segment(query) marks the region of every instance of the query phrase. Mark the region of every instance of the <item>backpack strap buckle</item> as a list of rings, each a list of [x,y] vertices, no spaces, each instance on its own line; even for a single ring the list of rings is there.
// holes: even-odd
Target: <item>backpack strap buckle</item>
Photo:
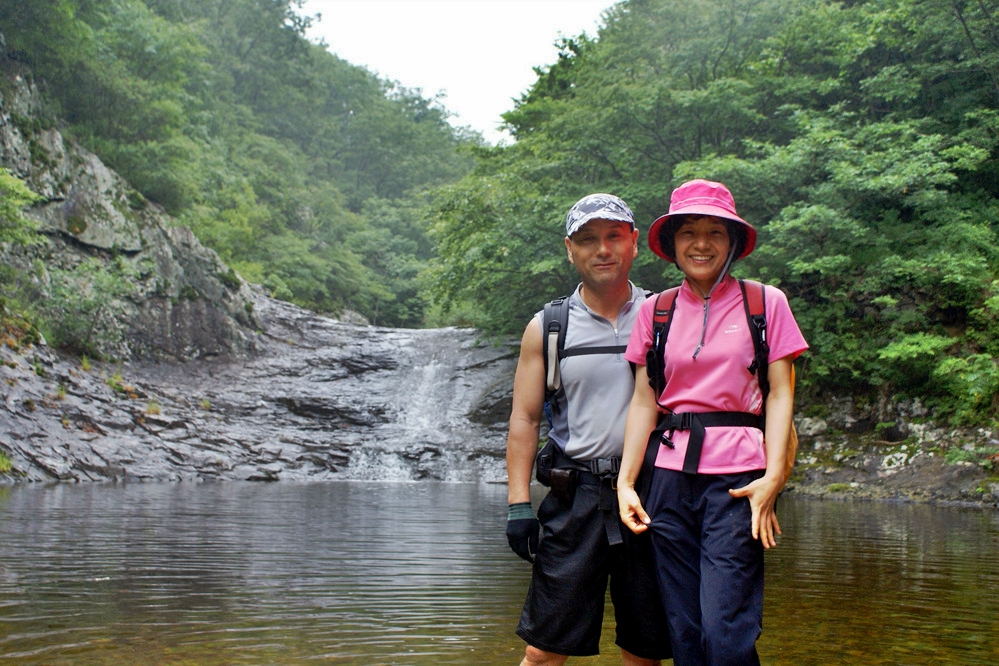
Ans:
[[[690,430],[693,422],[693,413],[688,412],[682,413],[670,413],[666,415],[663,421],[663,429],[672,431],[679,430]]]

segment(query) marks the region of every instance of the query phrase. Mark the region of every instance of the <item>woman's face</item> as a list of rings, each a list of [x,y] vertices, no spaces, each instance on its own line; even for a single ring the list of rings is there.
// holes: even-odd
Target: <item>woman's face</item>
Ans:
[[[689,283],[699,288],[703,296],[707,295],[718,279],[727,261],[731,244],[726,223],[721,218],[710,216],[692,217],[686,219],[677,230],[674,237],[676,263],[685,275]]]

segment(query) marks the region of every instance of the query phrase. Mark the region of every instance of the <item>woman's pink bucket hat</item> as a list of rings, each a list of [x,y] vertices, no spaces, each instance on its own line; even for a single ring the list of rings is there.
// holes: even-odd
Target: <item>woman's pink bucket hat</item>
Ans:
[[[737,215],[732,194],[724,184],[700,179],[696,179],[685,183],[673,190],[668,213],[656,219],[651,226],[648,233],[648,243],[651,250],[657,255],[672,262],[673,258],[666,255],[661,247],[659,237],[660,229],[669,219],[681,215],[708,215],[735,221],[745,226],[747,237],[746,244],[737,260],[748,256],[755,248],[757,233],[753,226]]]

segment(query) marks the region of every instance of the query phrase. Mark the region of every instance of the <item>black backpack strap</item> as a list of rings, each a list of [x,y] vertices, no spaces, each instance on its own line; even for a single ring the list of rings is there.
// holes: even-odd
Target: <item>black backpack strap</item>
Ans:
[[[546,383],[546,400],[550,400],[561,387],[560,360],[574,356],[601,354],[624,354],[628,345],[581,347],[566,349],[565,344],[569,313],[569,297],[560,297],[544,305],[543,324],[543,352]]]
[[[565,348],[565,343],[570,309],[568,296],[563,296],[545,304],[543,312],[542,330],[544,367],[546,383],[545,402],[553,410],[557,410],[556,395],[561,388],[560,361],[568,357],[601,354],[623,354],[627,348],[626,344],[620,345]]]
[[[669,414],[660,412],[657,424],[650,434],[646,444],[642,465],[635,484],[635,488],[642,504],[646,505],[648,495],[651,485],[651,480],[655,466],[655,461],[658,455],[660,443],[665,443],[666,432],[665,421]]]
[[[623,353],[627,350],[627,345],[615,345],[613,346],[606,346],[586,347],[566,349],[561,349],[558,355],[559,359],[575,356],[598,354],[604,354]]]
[[[561,386],[560,368],[559,363],[560,354],[564,349],[569,310],[568,303],[568,297],[560,297],[544,305],[542,337],[543,335],[543,353],[546,382],[546,401],[551,401],[551,399]]]
[[[756,374],[764,401],[764,405],[769,392],[768,366],[769,346],[767,339],[767,325],[765,311],[765,294],[764,285],[758,282],[740,279],[739,284],[742,291],[744,305],[754,347],[754,360],[748,369],[752,374]]]
[[[654,392],[657,403],[665,387],[664,369],[664,350],[675,306],[675,301],[680,287],[674,287],[657,295],[654,309],[652,343],[646,357],[646,365],[649,382]]]

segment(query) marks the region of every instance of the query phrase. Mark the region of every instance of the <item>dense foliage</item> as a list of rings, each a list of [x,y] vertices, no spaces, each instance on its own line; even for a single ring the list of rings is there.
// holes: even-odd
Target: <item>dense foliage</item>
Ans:
[[[23,214],[24,209],[39,198],[21,180],[14,176],[6,169],[0,168],[0,243],[8,243],[18,245],[30,244],[39,241],[36,232],[37,225]]]
[[[565,40],[559,61],[539,72],[537,82],[504,117],[517,139],[516,145],[484,152],[474,173],[437,193],[432,217],[439,253],[433,267],[435,299],[497,334],[517,334],[542,301],[572,287],[574,277],[561,249],[563,214],[578,197],[597,190],[620,194],[636,212],[643,230],[666,209],[672,188],[693,176],[721,180],[733,190],[741,214],[760,230],[758,250],[734,270],[784,289],[812,348],[798,368],[805,392],[918,397],[962,423],[987,423],[999,416],[999,200],[999,5],[977,0],[859,0],[837,3],[820,0],[628,0],[609,9],[598,37]],[[635,282],[657,290],[678,282],[681,275],[645,250],[636,263]]]
[[[143,196],[161,205],[250,281],[264,284],[274,295],[326,313],[350,307],[380,324],[418,326],[425,318],[416,278],[433,252],[419,213],[426,188],[457,180],[472,164],[460,147],[481,142],[475,134],[453,130],[439,101],[379,79],[364,69],[345,63],[303,36],[311,18],[301,16],[300,0],[0,0],[0,20],[9,56],[27,62],[52,106],[52,115],[69,123],[68,132],[126,178]]]

